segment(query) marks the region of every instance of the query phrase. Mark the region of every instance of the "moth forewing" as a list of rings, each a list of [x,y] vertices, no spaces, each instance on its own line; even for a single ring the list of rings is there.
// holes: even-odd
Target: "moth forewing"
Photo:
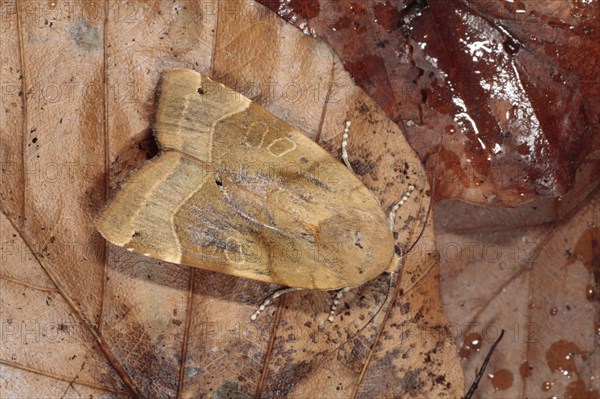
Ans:
[[[194,71],[184,69],[165,72],[160,87],[154,132],[162,153],[145,164],[128,179],[98,219],[97,228],[108,241],[145,255],[171,262],[292,287],[328,290],[359,285],[376,277],[389,268],[393,260],[393,238],[386,217],[377,200],[355,175],[305,135],[240,94]]]

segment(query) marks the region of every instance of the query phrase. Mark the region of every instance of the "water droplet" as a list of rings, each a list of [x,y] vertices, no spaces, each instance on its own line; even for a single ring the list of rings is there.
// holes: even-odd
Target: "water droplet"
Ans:
[[[550,347],[546,353],[546,359],[549,369],[553,372],[558,371],[563,375],[565,370],[568,373],[576,372],[575,360],[574,359],[575,355],[582,352],[574,342],[563,340],[558,340],[550,345]],[[569,354],[573,354],[570,357]]]
[[[597,292],[594,284],[588,284],[586,287],[586,296],[587,300],[592,301],[597,297]]]
[[[514,40],[511,38],[506,38],[506,39],[503,44],[503,47],[506,52],[510,54],[515,54],[519,51],[520,47],[519,43]]]
[[[475,332],[470,333],[464,338],[463,343],[460,349],[459,354],[461,358],[466,358],[470,357],[471,352],[475,351],[479,351],[481,347],[482,337],[479,333]]]
[[[551,307],[550,314],[552,316],[553,316],[557,315],[558,311],[559,310],[555,307],[553,307],[552,309]]]

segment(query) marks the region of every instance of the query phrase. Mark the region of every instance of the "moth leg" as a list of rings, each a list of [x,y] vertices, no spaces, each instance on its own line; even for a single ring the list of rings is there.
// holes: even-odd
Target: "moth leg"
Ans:
[[[350,171],[354,172],[349,160],[347,146],[348,146],[349,134],[351,123],[348,119],[345,123],[345,126],[342,138],[342,157],[343,161]]]
[[[271,304],[273,300],[279,297],[280,296],[290,292],[301,290],[303,290],[303,288],[296,288],[290,287],[292,288],[279,289],[281,290],[276,291],[268,297],[263,302],[251,317],[250,320],[255,321],[260,313],[265,310],[265,308]]]
[[[335,312],[339,303],[340,303],[341,299],[345,293],[349,291],[352,287],[346,287],[337,291],[336,295],[333,301],[329,314],[328,319],[327,319],[329,322],[333,322]]]

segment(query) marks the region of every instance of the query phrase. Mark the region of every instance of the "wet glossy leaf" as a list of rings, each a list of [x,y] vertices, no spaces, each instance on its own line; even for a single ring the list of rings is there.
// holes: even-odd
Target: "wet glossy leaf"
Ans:
[[[464,381],[440,306],[437,257],[433,253],[431,220],[426,218],[429,207],[428,186],[417,159],[398,128],[364,92],[352,84],[340,61],[323,42],[307,37],[259,4],[250,2],[142,1],[22,2],[2,1],[1,41],[2,101],[0,109],[1,217],[2,246],[0,267],[2,340],[0,359],[2,367],[1,396],[106,397],[240,397],[459,396]],[[155,90],[161,71],[185,66],[206,73],[252,98],[339,157],[344,120],[355,120],[349,146],[353,163],[363,182],[374,191],[387,212],[404,190],[406,170],[418,174],[421,195],[402,209],[397,221],[398,249],[405,249],[419,239],[425,248],[409,253],[398,283],[384,304],[389,278],[385,276],[349,293],[335,322],[320,329],[334,294],[310,291],[284,297],[254,324],[248,320],[258,304],[277,287],[160,262],[115,248],[103,241],[93,227],[94,218],[127,174],[156,152],[151,135]],[[365,327],[381,305],[383,310]]]

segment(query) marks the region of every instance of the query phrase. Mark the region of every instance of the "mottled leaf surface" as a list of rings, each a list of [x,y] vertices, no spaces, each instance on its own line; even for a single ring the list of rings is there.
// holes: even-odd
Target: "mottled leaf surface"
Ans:
[[[541,200],[513,209],[477,208],[463,204],[441,203],[435,212],[438,244],[441,260],[443,300],[464,369],[467,386],[472,382],[489,348],[502,328],[507,332],[491,361],[478,393],[482,397],[553,397],[596,398],[600,391],[600,359],[598,355],[600,332],[600,201],[600,162],[587,162],[572,191],[556,200]]]
[[[2,330],[0,396],[5,397],[300,397],[458,397],[465,384],[439,295],[439,265],[433,244],[429,186],[419,161],[396,124],[387,118],[379,106],[353,83],[336,55],[321,41],[306,36],[258,3],[230,1],[116,1],[46,2],[1,0],[0,51],[2,94],[0,111],[1,221],[0,303]],[[94,229],[94,218],[128,173],[157,152],[151,133],[157,81],[165,69],[189,67],[233,87],[305,133],[339,158],[345,119],[353,120],[349,149],[352,166],[388,212],[411,182],[418,188],[396,218],[397,250],[407,252],[403,272],[394,275],[392,291],[387,296],[390,277],[386,275],[354,290],[345,297],[333,323],[324,324],[334,293],[301,291],[281,298],[253,324],[248,319],[262,300],[277,287],[149,259],[107,244]]]

